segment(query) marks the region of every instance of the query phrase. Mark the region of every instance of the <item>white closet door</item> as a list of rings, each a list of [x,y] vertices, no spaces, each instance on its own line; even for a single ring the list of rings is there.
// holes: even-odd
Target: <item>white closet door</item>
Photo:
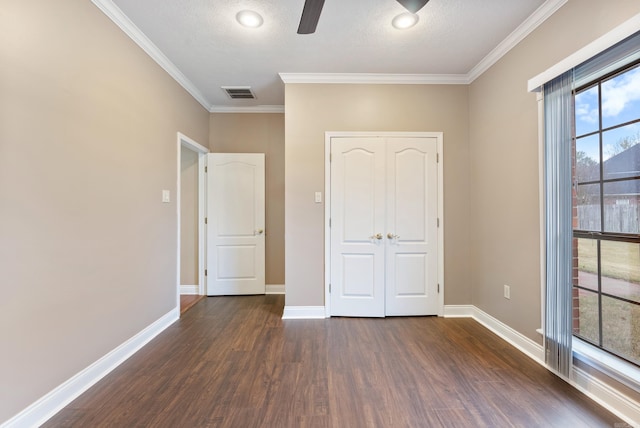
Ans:
[[[387,140],[386,171],[386,253],[385,261],[386,267],[386,315],[435,315],[438,311],[437,280],[437,138],[392,138]]]
[[[385,189],[385,154],[383,141],[378,138],[334,138],[331,142],[332,163],[331,170],[331,314],[338,316],[356,316],[383,317],[385,313],[384,306],[384,265],[385,239],[384,233]]]
[[[264,154],[208,154],[207,195],[207,268],[208,274],[207,295],[265,294],[265,159]]]
[[[410,138],[343,137],[331,139],[331,253],[330,298],[331,316],[357,316],[434,315],[438,313],[439,302],[437,289],[438,267],[437,223],[438,195],[437,137]]]

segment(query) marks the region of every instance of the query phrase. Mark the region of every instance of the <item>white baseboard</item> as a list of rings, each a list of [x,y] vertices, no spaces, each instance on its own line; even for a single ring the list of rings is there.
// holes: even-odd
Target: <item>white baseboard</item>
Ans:
[[[472,305],[446,305],[444,308],[444,318],[459,318],[463,317],[464,318],[469,317],[473,318],[475,307]]]
[[[576,388],[611,412],[627,422],[632,427],[640,427],[640,405],[635,401],[581,369],[574,366],[572,374],[571,384]]]
[[[1,424],[1,428],[17,428],[27,426],[40,426],[73,400],[100,380],[178,319],[177,307],[82,371],[56,388],[11,419]],[[571,384],[592,399],[633,426],[640,426],[640,405],[626,396],[581,369],[574,367]],[[542,346],[516,331],[472,305],[450,306],[444,308],[445,317],[471,317],[537,362],[544,365],[544,352]],[[325,306],[285,306],[282,319],[325,319]]]
[[[180,285],[180,294],[183,295],[198,295],[199,293],[199,286],[197,285]]]
[[[476,307],[474,307],[474,311],[473,318],[481,324],[502,338],[541,365],[546,366],[544,350],[543,346],[529,338]]]
[[[0,425],[3,428],[35,427],[41,425],[84,392],[117,367],[179,318],[179,309],[175,308],[122,344],[92,364],[63,383],[12,418]]]
[[[282,319],[324,319],[326,318],[324,306],[285,306],[284,309]]]
[[[634,427],[640,427],[640,404],[581,369],[574,367],[571,380],[567,380],[570,384],[613,413]],[[476,307],[472,305],[449,305],[444,308],[445,317],[455,318],[460,317],[468,317],[474,319],[531,358],[535,361],[546,367],[544,356],[544,348],[534,341],[530,339]]]
[[[277,284],[267,284],[266,287],[266,294],[285,294],[285,285]]]
[[[540,364],[545,366],[544,357],[544,349],[541,345],[525,336],[493,317],[473,305],[447,305],[444,309],[444,316],[448,318],[458,318],[465,317],[472,318],[497,335]]]

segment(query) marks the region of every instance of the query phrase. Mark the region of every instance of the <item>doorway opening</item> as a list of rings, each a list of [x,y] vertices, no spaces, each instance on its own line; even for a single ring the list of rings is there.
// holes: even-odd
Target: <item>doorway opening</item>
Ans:
[[[177,137],[177,182],[176,189],[177,223],[177,251],[176,306],[181,309],[189,305],[195,297],[187,297],[181,306],[181,295],[190,296],[204,296],[206,292],[205,257],[205,228],[206,182],[205,178],[206,156],[209,150],[195,141],[178,132]]]

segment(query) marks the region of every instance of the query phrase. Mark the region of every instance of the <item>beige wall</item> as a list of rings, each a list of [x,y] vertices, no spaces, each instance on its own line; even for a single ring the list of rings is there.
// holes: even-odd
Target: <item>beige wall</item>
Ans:
[[[444,170],[445,304],[469,304],[471,300],[469,268],[469,176],[468,117],[468,88],[463,86],[363,85],[337,85],[287,84],[285,90],[285,137],[286,185],[285,204],[286,279],[287,283],[286,306],[324,306],[324,204],[314,204],[314,191],[324,191],[324,131],[444,131]]]
[[[3,1],[0,23],[0,268],[1,275],[0,326],[0,421],[5,421],[175,307],[177,131],[219,152],[263,152],[267,154],[267,233],[267,283],[282,284],[285,280],[284,245],[286,240],[286,305],[323,306],[324,206],[313,202],[314,191],[324,191],[324,131],[444,131],[445,304],[474,304],[535,341],[540,319],[537,118],[535,95],[525,92],[527,80],[640,11],[638,0],[572,0],[470,86],[353,85],[286,85],[286,121],[282,114],[251,115],[209,114],[89,1]],[[161,204],[161,189],[171,189],[172,203]],[[511,284],[511,300],[502,299],[502,284]]]
[[[567,4],[471,85],[469,92],[471,182],[471,279],[473,283],[473,304],[528,337],[541,343],[541,337],[534,330],[541,327],[540,242],[537,106],[536,95],[527,92],[527,81],[640,11],[640,3],[636,0],[619,0],[608,2],[597,0],[570,0]],[[511,300],[503,299],[503,284],[511,285]]]
[[[285,279],[284,208],[284,115],[280,113],[271,113],[267,114],[259,113],[212,113],[210,119],[209,146],[212,152],[225,153],[265,153],[266,183],[266,242],[266,284],[285,285]]]
[[[169,76],[88,0],[2,1],[0,16],[0,257],[1,288],[0,311],[0,422],[8,419],[176,307],[177,213],[175,202],[177,175],[177,131],[207,145],[209,114]],[[172,202],[164,205],[161,201],[161,189],[171,190]]]
[[[181,161],[180,226],[181,238],[180,247],[180,285],[198,285],[198,249],[198,154],[194,151],[181,146]]]

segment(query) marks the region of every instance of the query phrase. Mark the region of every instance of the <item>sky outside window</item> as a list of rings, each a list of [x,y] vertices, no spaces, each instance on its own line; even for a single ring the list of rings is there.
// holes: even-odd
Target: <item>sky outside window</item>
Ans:
[[[600,118],[599,103],[599,91],[602,90],[602,130],[640,118],[640,65],[625,72],[602,82],[601,86],[594,86],[575,95],[575,101],[576,135],[579,136],[598,131]],[[640,122],[608,131],[603,136],[603,162],[619,153],[625,148],[640,141]],[[585,156],[599,163],[599,147],[590,139],[578,144],[577,150],[585,152]]]

